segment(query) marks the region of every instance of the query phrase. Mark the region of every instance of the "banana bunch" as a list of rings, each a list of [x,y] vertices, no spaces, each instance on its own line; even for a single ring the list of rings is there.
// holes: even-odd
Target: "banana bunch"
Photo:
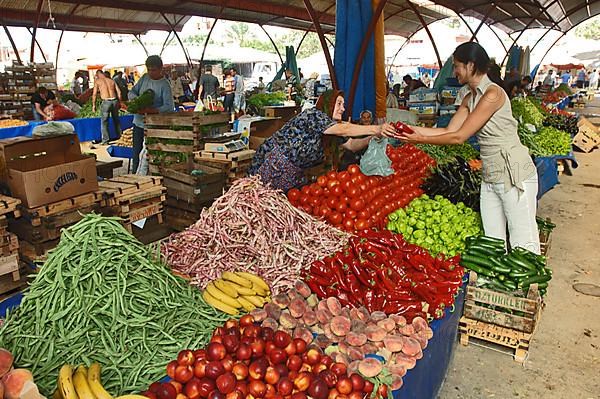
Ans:
[[[270,289],[267,283],[260,277],[251,273],[241,272],[224,272],[220,278],[208,284],[202,295],[204,299],[208,304],[225,313],[236,316],[241,308],[248,312],[258,307],[262,307],[265,303],[270,301]]]
[[[112,395],[106,391],[102,385],[100,376],[101,368],[98,363],[93,363],[87,370],[85,366],[81,365],[74,372],[70,364],[64,364],[60,370],[58,378],[57,389],[53,395],[53,399],[113,399]]]

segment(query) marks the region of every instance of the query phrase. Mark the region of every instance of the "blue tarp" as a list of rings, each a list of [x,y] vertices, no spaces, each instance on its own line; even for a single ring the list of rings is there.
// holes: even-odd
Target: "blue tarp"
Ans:
[[[455,301],[455,310],[451,313],[447,310],[444,318],[433,321],[430,325],[433,331],[433,337],[428,343],[427,347],[423,352],[423,358],[417,361],[415,368],[409,370],[403,379],[403,386],[398,390],[393,393],[395,399],[433,399],[437,398],[453,356],[454,350],[456,346],[456,339],[460,317],[462,316],[465,297],[466,281]]]
[[[131,147],[115,146],[109,146],[107,149],[108,154],[112,157],[123,158],[131,159],[133,156],[133,148]]]
[[[101,140],[101,118],[88,118],[70,119],[62,121],[71,123],[74,127],[80,142],[83,142],[97,140]],[[31,136],[34,128],[39,125],[46,123],[47,122],[29,122],[27,125],[16,127],[0,129],[0,139],[3,139],[22,136]],[[133,126],[133,114],[120,116],[121,129],[126,129]],[[111,139],[115,139],[119,137],[116,133],[111,119],[109,119],[109,134]]]
[[[548,157],[536,157],[534,160],[537,170],[538,176],[538,194],[537,196],[538,200],[547,192],[559,183],[558,176],[558,160],[567,160],[571,162],[571,167],[574,169],[578,167],[573,151],[567,155],[560,155]]]
[[[366,35],[367,28],[373,14],[371,0],[337,0],[336,5],[336,43],[334,56],[336,77],[338,81],[339,88],[347,95],[349,94],[355,65],[360,49],[362,38]],[[354,120],[359,119],[362,110],[368,110],[375,114],[375,100],[374,41],[371,37],[361,68],[352,110],[347,110]]]

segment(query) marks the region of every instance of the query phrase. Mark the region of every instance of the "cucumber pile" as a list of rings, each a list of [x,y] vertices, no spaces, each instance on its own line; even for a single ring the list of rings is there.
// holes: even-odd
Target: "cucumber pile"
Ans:
[[[544,297],[549,282],[552,276],[552,271],[546,267],[546,257],[534,253],[519,247],[513,249],[507,254],[505,250],[505,244],[503,240],[485,236],[468,237],[466,241],[467,247],[461,257],[461,265],[478,273],[478,283],[481,282],[483,287],[494,290],[508,292],[519,295],[525,295],[532,284],[537,283],[540,294]]]

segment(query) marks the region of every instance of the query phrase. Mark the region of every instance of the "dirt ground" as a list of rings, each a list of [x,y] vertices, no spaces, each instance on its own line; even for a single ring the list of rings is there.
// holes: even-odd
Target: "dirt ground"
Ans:
[[[600,149],[596,149],[589,154],[575,153],[579,167],[573,170],[573,176],[560,175],[560,183],[542,197],[539,203],[538,215],[545,217],[550,217],[557,225],[553,233],[549,256],[549,265],[553,270],[554,274],[545,299],[546,305],[530,346],[529,356],[522,366],[506,354],[472,345],[466,347],[458,344],[443,387],[439,399],[522,398],[548,399],[553,398],[577,399],[600,398],[600,298],[579,294],[571,286],[578,282],[600,285],[600,186]]]

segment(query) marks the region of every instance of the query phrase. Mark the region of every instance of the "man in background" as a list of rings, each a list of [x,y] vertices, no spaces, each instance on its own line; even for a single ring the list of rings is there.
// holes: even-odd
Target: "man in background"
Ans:
[[[74,76],[74,78],[72,82],[71,87],[72,92],[76,97],[81,95],[82,93],[82,87],[81,83],[82,83],[81,75],[79,71],[77,71]]]
[[[565,84],[568,86],[570,85],[571,75],[568,71],[565,70],[563,74],[560,76],[561,82],[561,84]]]
[[[265,87],[266,87],[264,82],[262,77],[263,76],[259,77],[259,81],[257,86],[259,94],[260,93],[264,93],[265,91]]]
[[[208,95],[215,101],[217,97],[217,90],[219,87],[219,82],[217,77],[212,74],[212,66],[208,64],[205,68],[205,72],[199,79],[197,85],[197,92],[196,97],[204,100]]]
[[[403,77],[403,81],[405,82],[406,86],[404,89],[403,96],[407,99],[409,98],[410,94],[410,93],[419,88],[426,87],[424,83],[419,79],[414,79],[409,75],[408,74]]]
[[[32,109],[34,118],[37,122],[42,120],[46,121],[50,120],[49,116],[43,111],[48,105],[52,104],[57,103],[54,93],[43,86],[40,86],[36,92],[31,96]]]
[[[113,80],[107,77],[105,73],[101,70],[97,70],[95,77],[96,77],[92,96],[92,108],[95,113],[96,109],[96,98],[99,91],[102,100],[101,105],[101,129],[102,137],[101,144],[104,145],[108,144],[109,140],[108,117],[112,117],[116,133],[120,136],[121,133],[120,124],[118,113],[118,105],[121,94],[119,88]],[[94,144],[98,144],[98,141],[94,141]]]
[[[234,78],[235,85],[234,96],[234,109],[237,117],[244,114],[246,105],[245,96],[245,87],[243,77],[242,75],[239,75],[236,68],[232,68],[231,73]]]
[[[154,91],[154,100],[152,106],[141,110],[134,116],[133,125],[133,171],[137,171],[139,164],[139,155],[143,148],[144,134],[144,115],[169,112],[173,112],[175,107],[169,81],[164,78],[163,73],[163,63],[161,58],[157,55],[153,55],[148,57],[145,64],[147,71],[129,92],[128,97],[131,100],[138,97],[150,88]]]
[[[121,94],[119,98],[121,100],[126,101],[128,97],[128,86],[126,81],[123,77],[123,72],[121,71],[117,71],[113,79],[119,89]]]
[[[591,73],[589,77],[589,85],[590,89],[595,90],[598,88],[599,75],[596,69],[594,69]]]
[[[554,78],[553,74],[554,72],[553,70],[549,70],[549,71],[545,78],[542,85],[552,87],[554,86]]]
[[[185,99],[185,94],[183,86],[182,81],[177,71],[174,68],[171,73],[170,85],[173,98],[175,103],[182,103]]]

